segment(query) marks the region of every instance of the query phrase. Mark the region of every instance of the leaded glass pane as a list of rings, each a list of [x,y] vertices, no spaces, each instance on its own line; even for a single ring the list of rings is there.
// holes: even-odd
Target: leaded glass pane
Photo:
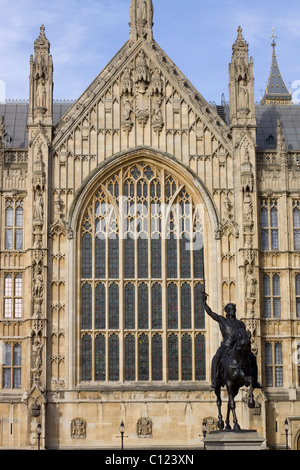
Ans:
[[[265,228],[269,226],[268,219],[268,212],[267,207],[266,209],[265,207],[261,209],[261,226]]]
[[[273,368],[271,367],[266,367],[266,386],[269,387],[273,387]]]
[[[6,227],[13,227],[13,209],[12,207],[8,207],[5,212],[5,223]]]
[[[152,380],[156,381],[160,381],[163,379],[162,360],[162,339],[160,335],[159,334],[155,334],[152,339]]]
[[[174,238],[174,234],[170,234],[170,238],[167,239],[167,270],[168,278],[177,278],[177,239]]]
[[[138,364],[139,380],[144,381],[150,380],[149,379],[149,339],[147,335],[143,334],[139,336],[138,343]]]
[[[87,283],[82,286],[82,329],[91,329],[92,327],[92,288],[90,284]]]
[[[149,309],[148,310],[149,299],[148,288],[147,284],[143,283],[138,286],[138,325],[139,329],[148,329],[149,325],[149,317],[148,313]]]
[[[267,318],[271,318],[271,299],[269,298],[265,298],[263,299],[264,313],[264,317]]]
[[[118,329],[119,327],[119,289],[118,284],[114,283],[109,286],[109,329]]]
[[[21,369],[19,368],[14,368],[13,371],[13,388],[20,389],[21,387]]]
[[[125,380],[128,381],[134,381],[135,379],[135,338],[133,334],[130,334],[126,336],[125,341]]]
[[[92,238],[90,234],[87,233],[83,236],[82,241],[82,277],[84,279],[88,279],[92,278]]]
[[[261,233],[261,237],[262,249],[264,250],[268,250],[269,248],[269,234],[268,230],[262,230]]]
[[[293,211],[293,224],[294,228],[300,228],[300,212],[299,208],[294,208]]]
[[[95,288],[95,328],[98,329],[105,329],[106,323],[106,292],[105,285],[101,283],[99,283]]]
[[[117,238],[109,238],[108,242],[109,246],[109,278],[114,279],[118,278],[119,276],[119,239]]]
[[[191,255],[190,244],[191,246],[190,240],[187,236],[186,234],[182,234],[182,236],[180,240],[180,265],[181,277],[184,278],[190,278],[191,276]]]
[[[276,208],[274,206],[270,211],[271,227],[274,228],[274,227],[278,227],[278,212]]]
[[[171,283],[168,287],[168,328],[171,329],[177,329],[178,327],[178,297],[177,286],[175,283]]]
[[[106,379],[106,341],[104,335],[101,334],[96,336],[95,341],[95,380],[98,381],[105,381]]]
[[[11,388],[11,371],[10,367],[9,369],[4,368],[3,371],[3,388],[8,389],[6,388]]]
[[[192,380],[192,340],[190,336],[191,335],[185,334],[182,338],[182,380]]]
[[[203,279],[204,277],[204,262],[203,251],[203,247],[198,249],[197,245],[193,251],[194,269],[194,278],[199,279]],[[199,239],[196,243],[202,245],[202,243]]]
[[[81,365],[82,377],[82,381],[91,381],[92,379],[92,341],[91,336],[86,334],[87,335],[84,335],[82,339],[81,352]]]
[[[178,380],[178,358],[179,360],[178,353],[178,339],[177,337],[174,333],[169,336],[168,341],[168,377],[170,381],[174,380]]]
[[[11,229],[6,229],[5,232],[5,249],[8,250],[12,250],[13,248],[13,230]]]
[[[198,329],[204,329],[205,327],[205,314],[203,298],[203,286],[199,283],[195,285],[194,290],[194,297],[195,319],[195,328]]]
[[[119,339],[117,335],[113,334],[109,339],[109,380],[112,381],[118,381],[119,379]]]
[[[16,227],[23,227],[23,208],[21,207],[17,207],[16,210]]]
[[[155,329],[161,329],[162,327],[162,291],[161,286],[159,283],[155,283],[152,287],[151,291],[152,293],[152,328]]]
[[[283,368],[281,367],[277,367],[276,365],[275,370],[275,383],[276,387],[282,387],[283,385]]]
[[[135,278],[135,241],[132,237],[127,236],[124,241],[125,257],[125,278],[129,278],[131,279]]]
[[[148,278],[148,240],[145,238],[141,238],[141,237],[137,239],[138,247],[138,277],[142,279],[147,278]]]
[[[298,273],[295,278],[296,295],[296,296],[300,296],[300,276]]]
[[[135,327],[135,286],[131,283],[130,283],[125,286],[125,329],[134,329]]]
[[[161,240],[160,238],[158,239],[152,239],[151,242],[151,270],[152,278],[161,278],[162,274],[161,265]]]
[[[205,336],[201,334],[200,334],[196,336],[195,341],[195,355],[196,377],[195,377],[198,381],[207,379],[206,378],[206,373],[205,352]]]
[[[181,328],[186,329],[190,329],[192,325],[191,324],[191,289],[189,284],[188,283],[184,283],[181,287]]]
[[[265,354],[266,364],[268,365],[272,365],[273,361],[272,346],[270,343],[266,343],[265,348]]]
[[[282,345],[280,343],[276,343],[275,346],[275,364],[277,364],[278,365],[283,363],[282,360]]]
[[[104,279],[106,276],[106,240],[97,236],[95,238],[95,268],[96,272],[95,273],[95,277],[98,279]]]
[[[272,230],[271,233],[271,239],[272,249],[275,250],[279,248],[279,247],[278,230]]]
[[[268,275],[264,275],[263,280],[263,295],[266,296],[270,296],[271,294],[270,281],[270,277]]]
[[[11,366],[12,364],[11,360],[12,358],[11,349],[11,345],[7,343],[5,343],[4,350],[4,365],[7,366]]]
[[[13,348],[14,358],[14,366],[21,366],[21,345],[19,344],[15,344]]]
[[[300,250],[300,230],[294,230],[294,249],[296,250]]]

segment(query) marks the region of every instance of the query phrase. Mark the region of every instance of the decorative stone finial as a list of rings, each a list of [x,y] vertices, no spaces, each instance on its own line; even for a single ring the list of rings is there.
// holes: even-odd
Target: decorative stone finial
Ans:
[[[152,41],[153,37],[152,29],[153,25],[153,5],[152,0],[131,0],[130,9],[130,38],[132,41],[136,41],[140,39],[144,39],[148,41]]]

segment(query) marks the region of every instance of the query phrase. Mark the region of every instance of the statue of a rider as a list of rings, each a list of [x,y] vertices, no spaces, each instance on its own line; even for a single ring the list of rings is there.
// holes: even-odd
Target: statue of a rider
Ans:
[[[204,306],[207,313],[211,318],[219,323],[219,326],[223,339],[221,344],[212,360],[211,373],[212,387],[215,389],[221,386],[220,380],[222,364],[223,359],[229,354],[234,344],[234,340],[236,331],[241,328],[246,330],[245,324],[236,318],[236,306],[232,303],[227,304],[225,307],[226,316],[219,315],[213,312],[206,302],[206,294],[204,294]],[[249,350],[248,357],[251,367],[251,374],[253,378],[253,388],[262,388],[258,381],[258,372],[256,358],[254,354]]]

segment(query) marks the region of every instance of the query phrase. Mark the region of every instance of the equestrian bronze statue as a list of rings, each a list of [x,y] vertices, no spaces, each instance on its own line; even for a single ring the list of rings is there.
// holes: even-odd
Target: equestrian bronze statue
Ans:
[[[221,409],[222,402],[221,397],[221,387],[226,387],[228,394],[228,404],[227,415],[225,423],[225,430],[231,429],[229,421],[231,410],[233,417],[233,428],[236,432],[240,430],[235,410],[235,397],[242,386],[250,387],[248,404],[249,408],[254,408],[255,404],[253,393],[254,388],[262,388],[258,381],[258,375],[256,358],[251,350],[250,334],[246,330],[245,324],[236,318],[236,308],[234,304],[230,303],[225,306],[226,317],[213,313],[206,301],[207,295],[204,293],[204,306],[207,313],[212,319],[218,322],[223,339],[221,344],[212,360],[211,371],[212,387],[213,387],[217,398],[218,416],[218,426],[219,430],[224,430],[224,424]]]

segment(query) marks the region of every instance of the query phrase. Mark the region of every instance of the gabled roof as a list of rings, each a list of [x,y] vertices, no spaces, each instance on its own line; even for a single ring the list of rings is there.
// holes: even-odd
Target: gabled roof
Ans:
[[[292,99],[291,95],[288,90],[281,75],[278,63],[276,52],[276,46],[274,30],[273,29],[272,42],[272,49],[273,47],[272,56],[271,69],[265,93],[262,99],[261,104],[274,104],[272,105],[280,104],[278,105],[286,104],[290,104]]]

